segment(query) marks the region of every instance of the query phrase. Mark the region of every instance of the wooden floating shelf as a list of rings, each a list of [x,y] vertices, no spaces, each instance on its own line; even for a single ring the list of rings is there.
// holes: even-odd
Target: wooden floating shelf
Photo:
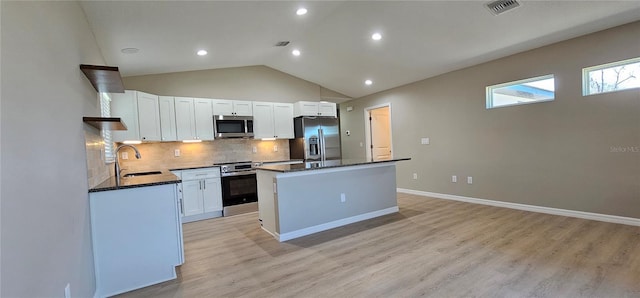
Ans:
[[[80,68],[85,75],[89,80],[97,92],[120,93],[124,93],[124,87],[119,71],[118,67],[107,66],[89,65],[81,64]]]
[[[124,122],[122,122],[121,118],[97,117],[83,117],[83,122],[88,124],[101,130],[128,130]]]

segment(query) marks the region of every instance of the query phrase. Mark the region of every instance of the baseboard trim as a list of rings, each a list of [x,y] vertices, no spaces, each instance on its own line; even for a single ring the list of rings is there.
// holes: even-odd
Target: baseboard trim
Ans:
[[[354,216],[337,220],[322,224],[301,229],[285,233],[279,234],[269,232],[273,235],[281,242],[293,239],[338,227],[361,221],[385,215],[397,212],[399,211],[399,207],[396,206],[388,208]]]
[[[454,195],[414,190],[401,188],[397,188],[397,192],[430,197],[441,199],[452,200],[485,205],[521,210],[548,214],[572,217],[591,220],[628,225],[635,226],[640,226],[640,219],[636,218],[618,216],[586,212],[539,206],[515,203],[491,200]]]

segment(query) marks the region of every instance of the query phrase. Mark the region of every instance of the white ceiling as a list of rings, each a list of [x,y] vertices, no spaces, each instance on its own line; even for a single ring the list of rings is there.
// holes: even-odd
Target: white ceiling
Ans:
[[[535,1],[519,0],[521,6],[498,16],[492,15],[483,5],[489,1],[214,1],[87,1],[81,3],[107,64],[119,67],[123,76],[257,65],[265,65],[355,98],[552,43],[634,21],[640,20],[640,1]],[[132,47],[140,49],[137,54],[122,54],[121,49]],[[297,16],[294,11],[305,6],[309,12],[303,16]],[[375,32],[382,32],[383,40],[375,41],[369,37]],[[206,49],[210,54],[203,57],[194,55],[198,49]],[[274,47],[277,41],[292,41],[287,47]],[[290,54],[295,47],[303,52],[298,58]],[[364,79],[373,79],[374,85],[364,86]]]

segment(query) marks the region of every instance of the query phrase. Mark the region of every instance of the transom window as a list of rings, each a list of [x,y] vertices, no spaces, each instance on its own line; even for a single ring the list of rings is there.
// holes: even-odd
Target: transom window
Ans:
[[[555,87],[554,74],[511,82],[490,86],[486,88],[486,107],[487,109],[517,105],[551,101],[555,99]]]
[[[635,88],[640,88],[640,57],[591,67],[583,68],[583,95],[589,95],[612,92]]]

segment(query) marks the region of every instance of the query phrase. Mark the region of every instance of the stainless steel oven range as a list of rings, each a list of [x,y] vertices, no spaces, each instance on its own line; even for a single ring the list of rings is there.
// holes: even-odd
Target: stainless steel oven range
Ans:
[[[256,172],[251,161],[244,161],[242,162],[227,163],[213,164],[220,167],[221,171],[221,175],[223,210],[223,216],[229,216],[244,213],[258,211],[257,196],[257,191]]]

